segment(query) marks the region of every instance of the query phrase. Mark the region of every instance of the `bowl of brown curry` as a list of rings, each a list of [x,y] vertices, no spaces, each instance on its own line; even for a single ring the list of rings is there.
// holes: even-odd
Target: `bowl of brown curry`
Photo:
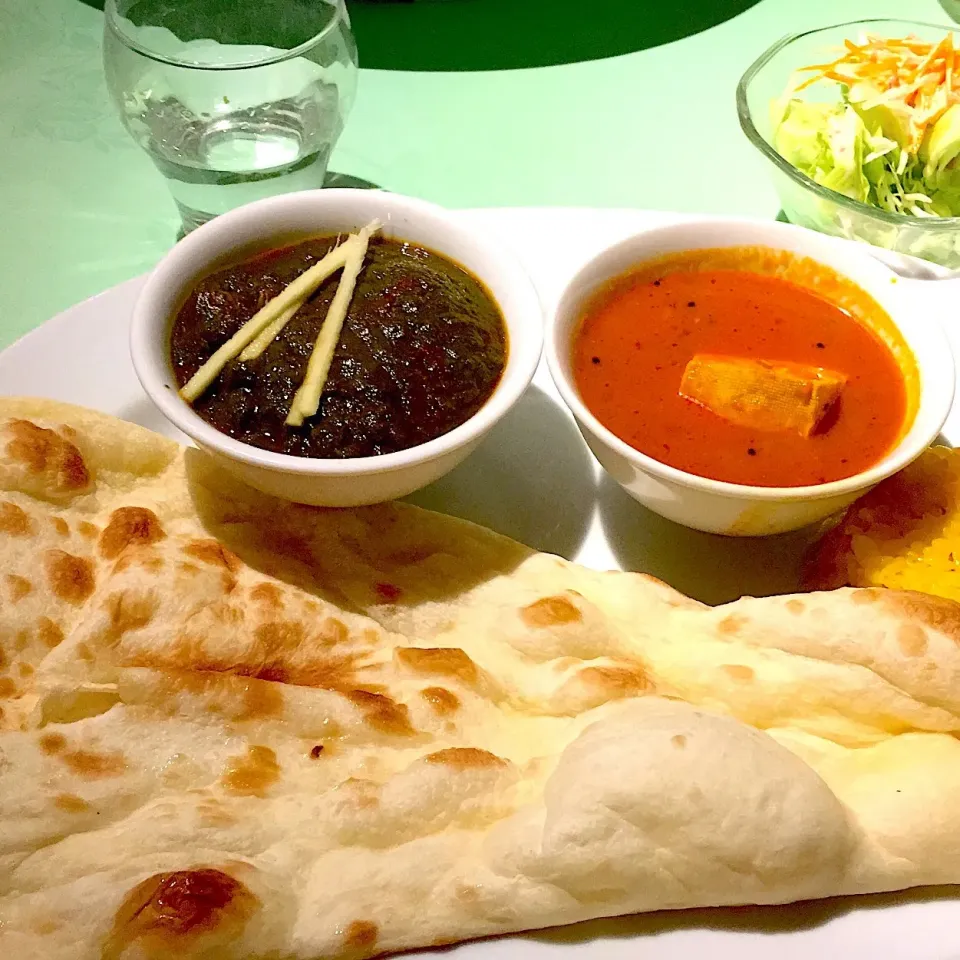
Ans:
[[[132,360],[144,389],[173,424],[254,487],[289,500],[328,506],[350,506],[400,497],[435,480],[461,462],[522,394],[537,367],[542,341],[542,314],[534,288],[515,259],[439,207],[397,195],[373,191],[323,190],[270,198],[218,217],[180,242],[151,273],[135,308],[131,333]]]

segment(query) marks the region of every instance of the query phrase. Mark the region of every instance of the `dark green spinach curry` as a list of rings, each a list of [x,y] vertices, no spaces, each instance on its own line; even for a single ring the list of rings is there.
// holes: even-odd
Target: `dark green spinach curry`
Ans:
[[[315,458],[349,458],[379,455],[410,448],[445,434],[470,418],[489,398],[503,373],[507,356],[507,334],[499,308],[479,280],[449,259],[410,243],[375,236],[371,241],[335,352],[318,413],[296,428],[284,423],[337,286],[339,275],[328,277],[257,360],[232,360],[193,406],[199,416],[220,431],[240,441],[275,452]],[[171,334],[170,354],[178,385],[183,386],[202,364],[269,300],[334,247],[337,238],[329,235],[271,251],[206,277],[194,288],[178,312]]]

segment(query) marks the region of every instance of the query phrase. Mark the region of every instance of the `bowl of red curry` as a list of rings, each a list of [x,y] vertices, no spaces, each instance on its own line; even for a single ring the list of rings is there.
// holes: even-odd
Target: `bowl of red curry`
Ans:
[[[743,220],[707,220],[652,230],[615,245],[584,266],[568,286],[548,327],[546,354],[556,384],[595,456],[630,495],[667,519],[711,533],[752,536],[787,532],[823,520],[917,457],[936,438],[952,406],[955,362],[944,334],[915,285],[931,281],[905,280],[871,257],[865,248],[786,224]]]
[[[514,257],[437,205],[381,191],[322,190],[269,198],[220,216],[179,242],[149,277],[135,307],[131,333],[132,362],[145,391],[175,426],[256,489],[290,500],[323,506],[353,506],[397,498],[432,482],[460,463],[521,396],[536,369],[542,346],[542,310],[532,285]]]

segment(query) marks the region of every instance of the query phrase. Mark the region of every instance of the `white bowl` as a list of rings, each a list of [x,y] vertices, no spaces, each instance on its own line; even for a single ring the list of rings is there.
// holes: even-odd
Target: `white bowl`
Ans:
[[[543,318],[540,303],[532,284],[516,260],[493,241],[462,225],[455,215],[429,203],[381,191],[329,189],[288,194],[258,201],[215,218],[180,241],[151,273],[134,308],[131,333],[131,356],[140,384],[164,415],[202,448],[218,457],[225,467],[257,489],[293,501],[325,506],[352,506],[379,502],[404,496],[436,480],[458,465],[520,397],[532,378],[541,354]],[[232,439],[206,423],[180,398],[169,355],[169,334],[174,317],[186,295],[199,280],[220,267],[256,251],[310,236],[342,230],[355,230],[377,217],[384,223],[383,234],[421,244],[462,264],[486,285],[503,312],[508,336],[508,360],[503,374],[491,397],[475,415],[453,430],[422,445],[381,456],[347,459],[304,458],[270,452]]]
[[[583,267],[568,284],[547,327],[546,355],[555,384],[574,415],[585,440],[601,464],[629,494],[655,512],[688,527],[726,535],[753,536],[789,532],[817,522],[842,509],[881,480],[908,465],[936,438],[952,406],[955,376],[954,360],[947,340],[935,317],[925,316],[917,286],[931,281],[904,280],[873,258],[866,248],[783,223],[734,219],[714,219],[649,230],[610,247]],[[895,448],[876,465],[852,477],[823,484],[788,488],[750,486],[712,480],[667,465],[632,448],[600,423],[582,401],[573,379],[571,346],[585,302],[606,282],[644,261],[678,251],[756,245],[793,252],[827,265],[865,290],[886,310],[916,358],[920,376],[920,402],[913,424]]]

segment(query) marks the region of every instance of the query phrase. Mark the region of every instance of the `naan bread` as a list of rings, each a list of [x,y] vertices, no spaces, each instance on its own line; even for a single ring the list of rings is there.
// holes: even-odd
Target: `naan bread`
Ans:
[[[350,958],[637,911],[724,904],[764,904],[960,881],[960,605],[916,594],[851,589],[706,607],[641,574],[596,572],[538,553],[468,523],[398,504],[335,512],[279,503],[239,486],[204,455],[112,418],[49,401],[0,400],[0,628],[3,722],[0,738],[0,956],[25,960],[148,960],[152,958]]]

